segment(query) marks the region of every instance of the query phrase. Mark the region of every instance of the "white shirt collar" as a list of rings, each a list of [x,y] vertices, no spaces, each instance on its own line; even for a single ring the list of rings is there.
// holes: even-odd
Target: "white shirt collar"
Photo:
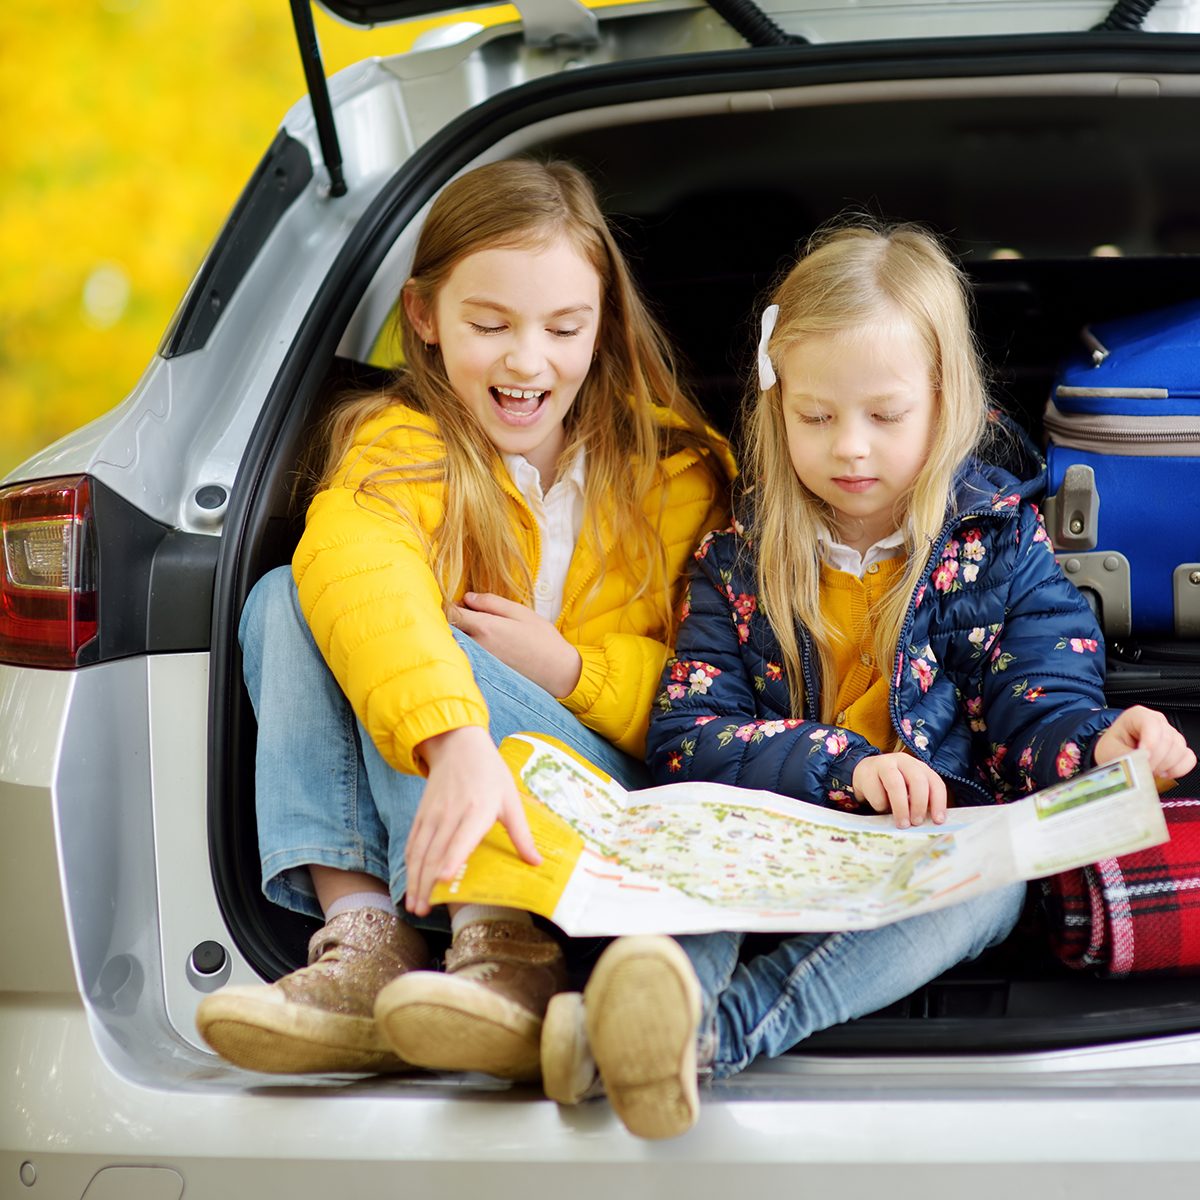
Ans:
[[[502,459],[509,474],[518,489],[527,501],[544,500],[545,494],[542,488],[540,471],[523,455],[502,453]],[[582,493],[584,489],[586,478],[585,451],[581,446],[564,471],[560,467],[551,490],[564,483],[572,486]]]
[[[897,530],[874,543],[862,554],[853,548],[837,541],[827,528],[822,528],[818,535],[819,552],[823,561],[833,569],[850,573],[861,578],[868,568],[875,563],[896,557],[895,551],[904,545],[905,536],[903,530]]]

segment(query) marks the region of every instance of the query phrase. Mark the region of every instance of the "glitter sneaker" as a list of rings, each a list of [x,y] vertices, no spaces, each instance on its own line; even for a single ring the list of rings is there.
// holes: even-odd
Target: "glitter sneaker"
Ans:
[[[397,916],[374,908],[360,908],[340,914],[315,933],[308,946],[309,965],[283,977],[271,985],[228,986],[203,999],[197,1009],[197,1028],[206,1042],[225,1059],[248,1070],[273,1073],[391,1072],[410,1066],[392,1051],[374,1022],[374,1004],[379,991],[398,975],[425,967],[430,959],[422,935]]]

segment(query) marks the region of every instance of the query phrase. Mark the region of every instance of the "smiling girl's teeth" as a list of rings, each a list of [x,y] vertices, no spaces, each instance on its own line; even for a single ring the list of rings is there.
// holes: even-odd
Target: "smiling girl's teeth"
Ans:
[[[536,399],[540,397],[545,393],[541,390],[530,390],[500,387],[498,386],[494,389],[499,395],[520,400],[527,400]]]
[[[542,408],[548,392],[544,390],[538,390],[496,386],[490,389],[494,401],[505,421],[522,425],[535,421]]]

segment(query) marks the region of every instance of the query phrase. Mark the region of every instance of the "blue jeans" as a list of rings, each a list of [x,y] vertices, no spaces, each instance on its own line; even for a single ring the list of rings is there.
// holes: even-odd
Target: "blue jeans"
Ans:
[[[790,936],[772,951],[739,964],[739,951],[745,934],[727,932],[681,936],[677,939],[689,957],[699,979],[703,996],[698,1061],[716,1080],[737,1074],[758,1056],[779,1056],[814,1032],[878,1010],[906,996],[958,963],[974,957],[1006,938],[1020,916],[1026,885],[1017,883],[955,905],[872,930]]]
[[[382,757],[355,716],[318,649],[300,610],[290,568],[281,567],[260,578],[246,602],[239,627],[245,681],[258,721],[255,783],[259,842],[264,894],[274,903],[320,919],[322,915],[307,868],[311,864],[369,874],[385,882],[398,906],[406,888],[405,848],[424,786],[424,778],[395,771]],[[629,789],[646,787],[649,779],[644,766],[580,723],[559,701],[455,629],[455,638],[466,654],[489,711],[491,736],[497,743],[510,734],[523,731],[546,733],[560,739]]]

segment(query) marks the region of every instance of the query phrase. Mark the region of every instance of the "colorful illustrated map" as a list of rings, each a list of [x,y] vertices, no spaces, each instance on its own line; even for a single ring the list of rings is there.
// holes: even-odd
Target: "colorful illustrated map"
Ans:
[[[924,869],[953,851],[954,833],[942,833],[913,840],[894,837],[894,831],[821,823],[783,811],[747,804],[744,791],[731,804],[727,787],[694,784],[677,798],[670,787],[630,794],[606,784],[587,767],[559,754],[540,752],[530,759],[520,775],[524,787],[580,834],[588,853],[602,864],[645,875],[683,894],[716,906],[794,912],[799,895],[808,897],[808,906],[843,909],[851,893],[897,908],[908,908],[930,894],[931,886],[913,886],[929,872]],[[588,862],[583,869],[602,872],[604,868]],[[654,795],[653,802],[634,803],[643,795]],[[722,798],[705,799],[709,787]],[[775,796],[776,804],[796,804]]]
[[[675,784],[630,793],[568,748],[547,738],[523,734],[506,740],[500,749],[526,795],[526,812],[544,862],[535,868],[519,859],[505,831],[497,824],[454,880],[434,890],[433,900],[505,904],[538,912],[574,936],[642,932],[680,933],[724,929],[794,932],[868,928],[943,906],[1010,882],[1060,870],[1165,841],[1166,831],[1153,781],[1134,755],[1069,781],[1070,804],[1054,803],[1055,788],[1007,806],[953,810],[946,824],[898,831],[889,815],[846,815],[773,794],[708,783]]]

